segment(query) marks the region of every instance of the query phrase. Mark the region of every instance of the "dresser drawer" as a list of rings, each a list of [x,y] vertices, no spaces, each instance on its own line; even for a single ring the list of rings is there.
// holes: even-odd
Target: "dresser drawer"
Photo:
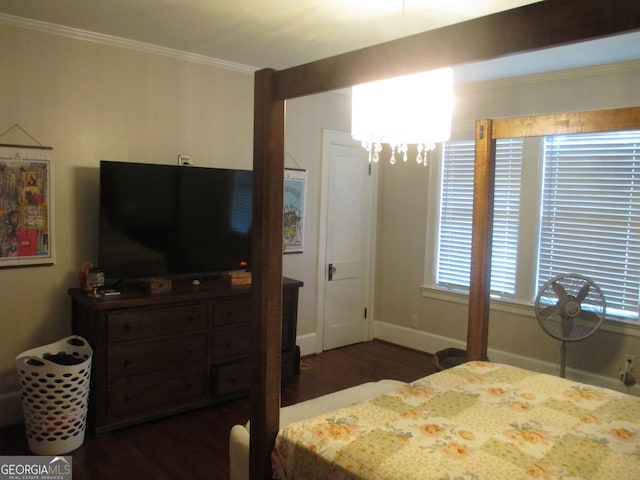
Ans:
[[[225,359],[241,355],[249,355],[251,346],[251,326],[248,322],[240,325],[217,328],[213,330],[212,341],[212,360],[215,362]]]
[[[213,370],[213,378],[212,393],[214,397],[227,395],[235,393],[247,391],[250,387],[250,366],[248,362],[242,362],[218,367]]]
[[[237,299],[223,300],[219,301],[214,304],[213,321],[213,326],[227,325],[225,324],[248,322],[251,318],[252,303],[247,297],[242,299]]]
[[[178,367],[206,363],[206,335],[200,334],[174,339],[170,339],[119,345],[108,348],[107,353],[108,382],[116,379],[148,372],[162,371]]]
[[[137,413],[156,411],[162,408],[169,408],[174,405],[178,406],[188,402],[206,398],[206,372],[204,367],[195,367],[193,368],[173,370],[159,374],[149,375],[124,380],[108,387],[107,392],[107,415],[110,420],[125,416],[131,416]]]
[[[159,308],[140,309],[114,312],[109,314],[107,321],[107,342],[111,343],[138,339],[156,336],[162,336],[207,329],[207,304],[201,304],[190,305]]]

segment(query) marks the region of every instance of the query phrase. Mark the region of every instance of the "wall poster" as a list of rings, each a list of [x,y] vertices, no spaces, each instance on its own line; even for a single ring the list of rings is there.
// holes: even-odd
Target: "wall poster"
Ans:
[[[52,210],[51,171],[50,164],[53,150],[49,147],[36,147],[5,145],[0,145],[0,268],[33,265],[53,264],[55,260],[54,255],[52,225],[53,227]]]
[[[284,253],[302,253],[304,244],[304,219],[305,197],[306,177],[307,171],[298,169],[285,169],[284,188]]]

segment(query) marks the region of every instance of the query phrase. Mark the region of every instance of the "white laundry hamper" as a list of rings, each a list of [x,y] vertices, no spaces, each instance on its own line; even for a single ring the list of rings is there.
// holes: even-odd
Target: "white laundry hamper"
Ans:
[[[26,432],[30,450],[37,455],[58,455],[68,453],[80,447],[84,440],[88,407],[92,351],[87,341],[79,336],[70,336],[53,343],[26,351],[16,356],[16,364],[21,393]]]

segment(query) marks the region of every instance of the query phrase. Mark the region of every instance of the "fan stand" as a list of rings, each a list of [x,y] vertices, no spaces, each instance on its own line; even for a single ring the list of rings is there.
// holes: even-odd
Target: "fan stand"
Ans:
[[[567,348],[566,341],[563,340],[561,346],[561,351],[560,372],[560,377],[565,378],[566,368]]]

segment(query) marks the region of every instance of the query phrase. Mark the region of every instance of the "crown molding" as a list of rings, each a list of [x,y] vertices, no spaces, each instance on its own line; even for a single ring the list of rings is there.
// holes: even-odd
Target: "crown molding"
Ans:
[[[176,59],[248,74],[253,74],[257,68],[220,59],[155,45],[147,43],[89,31],[7,14],[0,13],[0,23],[16,27],[38,31],[44,33],[61,36],[78,40],[122,48]]]

